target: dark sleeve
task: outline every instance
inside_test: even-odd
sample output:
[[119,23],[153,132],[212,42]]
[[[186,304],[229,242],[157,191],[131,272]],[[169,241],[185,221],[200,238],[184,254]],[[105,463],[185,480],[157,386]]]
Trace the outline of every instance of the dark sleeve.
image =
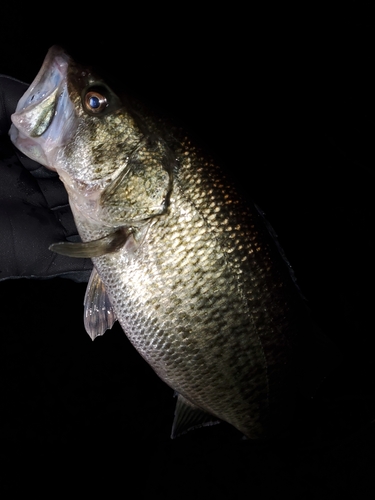
[[48,249],[49,245],[61,241],[80,241],[70,208],[66,191],[57,174],[46,169],[39,164],[31,160],[17,150],[10,141],[8,133],[10,126],[10,116],[14,111],[19,99],[28,86],[24,83],[6,76],[0,75],[0,280],[19,277],[44,278],[63,276],[78,281],[87,281],[92,268],[91,259],[80,259],[58,255]]

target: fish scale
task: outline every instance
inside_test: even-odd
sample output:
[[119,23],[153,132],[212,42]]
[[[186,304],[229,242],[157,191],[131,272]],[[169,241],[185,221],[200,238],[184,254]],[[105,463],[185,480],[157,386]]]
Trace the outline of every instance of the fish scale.
[[57,243],[50,248],[55,251],[77,257],[92,257],[94,269],[85,298],[86,329],[92,338],[103,333],[117,319],[133,345],[155,371],[178,395],[172,437],[191,428],[221,420],[231,424],[249,438],[269,437],[280,432],[291,418],[296,388],[292,380],[296,346],[299,339],[314,329],[302,296],[296,286],[294,277],[271,229],[258,209],[244,202],[218,166],[177,129],[144,113],[141,107],[133,109],[89,68],[82,68],[59,47],[51,47],[38,75],[17,106],[10,135],[15,145],[27,155],[58,172],[68,192],[69,200],[82,243]]

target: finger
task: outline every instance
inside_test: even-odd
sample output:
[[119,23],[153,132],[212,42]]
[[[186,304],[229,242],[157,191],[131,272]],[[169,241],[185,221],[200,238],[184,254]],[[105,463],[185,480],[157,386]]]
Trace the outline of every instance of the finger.
[[2,205],[0,212],[0,233],[2,237],[0,241],[0,280],[17,277],[37,278],[43,278],[67,275],[79,272],[88,274],[92,267],[91,259],[75,259],[58,255],[47,249],[50,245],[64,238],[62,229],[56,224],[55,214],[40,207],[25,206],[9,201]]

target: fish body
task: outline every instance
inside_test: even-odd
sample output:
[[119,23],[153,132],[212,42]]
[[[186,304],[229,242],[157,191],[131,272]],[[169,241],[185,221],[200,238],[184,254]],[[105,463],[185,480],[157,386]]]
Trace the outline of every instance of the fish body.
[[117,319],[130,341],[161,379],[177,392],[178,398],[172,437],[195,425],[226,421],[249,438],[269,437],[280,431],[292,415],[295,388],[292,382],[294,347],[302,335],[311,328],[311,320],[288,264],[261,212],[243,201],[216,163],[202,153],[176,128],[167,128],[163,121],[152,118],[113,90],[89,68],[81,66],[56,45],[50,49],[36,78],[20,101],[12,118],[11,138],[16,147],[33,159],[58,173],[65,186],[82,243],[65,242],[54,246],[53,250],[75,256],[92,257],[94,268],[85,297],[85,326],[92,338],[103,333]]

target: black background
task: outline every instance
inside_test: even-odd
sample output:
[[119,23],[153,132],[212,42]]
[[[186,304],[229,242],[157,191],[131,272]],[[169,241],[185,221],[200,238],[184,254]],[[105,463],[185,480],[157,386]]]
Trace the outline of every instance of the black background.
[[1,457],[7,467],[2,469],[0,487],[13,488],[31,471],[31,490],[39,491],[50,477],[57,488],[73,484],[73,478],[80,478],[83,490],[115,487],[130,498],[168,497],[225,498],[274,498],[277,494],[299,499],[372,498],[374,494],[375,454],[375,414],[373,324],[375,274],[373,232],[375,218],[373,145],[374,131],[373,28],[364,16],[359,20],[291,13],[260,15],[239,10],[207,12],[186,9],[152,12],[145,7],[138,12],[116,11],[111,5],[48,13],[48,21],[26,14],[9,14],[9,21],[2,18],[0,72],[31,83],[49,47],[56,43],[122,78],[126,90],[176,119],[221,162],[246,196],[255,200],[274,227],[318,322],[345,354],[344,364],[330,378],[318,399],[301,415],[299,438],[263,445],[247,442],[225,425],[198,430],[171,441],[169,437],[175,403],[171,389],[161,382],[131,346],[118,326],[92,343],[84,330],[82,318],[85,285],[62,279],[42,281],[16,280],[0,283],[2,322],[0,341],[0,429]]

